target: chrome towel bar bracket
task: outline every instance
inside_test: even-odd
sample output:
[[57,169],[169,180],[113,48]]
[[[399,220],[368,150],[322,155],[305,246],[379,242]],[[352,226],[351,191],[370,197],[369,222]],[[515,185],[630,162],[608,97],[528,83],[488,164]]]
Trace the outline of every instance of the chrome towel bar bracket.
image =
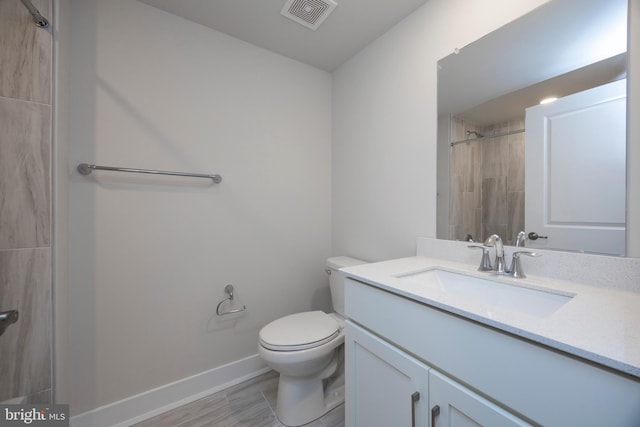
[[8,311],[0,312],[0,336],[5,332],[6,328],[12,324],[17,322],[19,318],[19,314],[18,310],[10,310]]
[[31,2],[30,0],[20,0],[27,9],[31,15],[34,22],[38,27],[43,28],[48,28],[50,24],[48,20],[42,16],[35,6]]
[[104,166],[100,166],[86,163],[82,163],[77,166],[77,171],[82,175],[87,175],[91,174],[93,170],[98,170],[122,172],[137,173],[148,174],[165,175],[187,177],[205,178],[210,179],[217,184],[222,182],[222,177],[217,174],[202,174],[181,172],[177,172],[157,170],[131,168]]
[[225,302],[234,300],[234,289],[232,284],[226,285],[224,290],[228,297],[218,303],[216,310],[216,314],[219,316],[224,316],[238,313],[246,311],[246,306],[243,305],[241,308],[229,310],[221,310],[221,308]]

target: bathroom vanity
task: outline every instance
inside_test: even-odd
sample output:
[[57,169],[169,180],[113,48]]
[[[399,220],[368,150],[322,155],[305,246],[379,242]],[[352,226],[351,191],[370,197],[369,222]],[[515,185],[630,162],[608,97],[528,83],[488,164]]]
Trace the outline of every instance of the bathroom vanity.
[[418,256],[349,268],[342,272],[348,277],[346,284],[346,425],[350,427],[425,426],[511,426],[534,425],[559,426],[640,426],[640,294],[540,277],[515,279],[478,272],[471,265]]

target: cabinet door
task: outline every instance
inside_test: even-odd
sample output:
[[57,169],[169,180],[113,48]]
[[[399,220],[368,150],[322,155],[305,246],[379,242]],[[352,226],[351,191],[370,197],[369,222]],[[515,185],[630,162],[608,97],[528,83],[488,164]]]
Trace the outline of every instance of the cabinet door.
[[431,427],[476,427],[485,426],[498,427],[527,426],[531,425],[518,418],[445,376],[434,370],[429,371],[429,399],[430,407],[429,412],[431,419]]
[[384,341],[347,321],[345,346],[346,392],[346,427],[428,427],[427,411],[428,406],[428,367]]

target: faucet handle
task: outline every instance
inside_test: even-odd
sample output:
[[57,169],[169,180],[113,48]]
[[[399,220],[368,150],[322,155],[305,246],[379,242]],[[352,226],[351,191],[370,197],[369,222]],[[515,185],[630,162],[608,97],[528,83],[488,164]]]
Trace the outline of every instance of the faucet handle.
[[481,262],[479,268],[478,266],[478,271],[492,271],[493,269],[490,259],[489,253],[489,249],[483,246],[477,245],[469,245],[468,248],[475,249],[481,249],[483,252]]
[[512,261],[510,271],[510,275],[515,278],[526,278],[522,265],[520,258],[520,255],[526,255],[532,257],[539,257],[542,255],[536,252],[524,251],[517,251],[512,254]]

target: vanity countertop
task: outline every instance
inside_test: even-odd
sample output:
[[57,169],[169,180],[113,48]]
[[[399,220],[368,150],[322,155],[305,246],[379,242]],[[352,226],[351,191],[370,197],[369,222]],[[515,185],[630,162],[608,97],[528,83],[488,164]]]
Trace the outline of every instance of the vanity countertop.
[[[362,265],[341,269],[347,276],[387,291],[521,337],[633,376],[640,381],[640,293],[597,287],[531,275],[524,279],[515,279],[486,272],[478,272],[474,266],[438,259],[418,256]],[[421,285],[411,280],[404,280],[400,276],[437,267],[469,275],[524,287],[541,288],[568,294],[576,294],[571,300],[546,317],[537,317],[513,310],[490,306],[476,299],[449,293],[435,287]]]

